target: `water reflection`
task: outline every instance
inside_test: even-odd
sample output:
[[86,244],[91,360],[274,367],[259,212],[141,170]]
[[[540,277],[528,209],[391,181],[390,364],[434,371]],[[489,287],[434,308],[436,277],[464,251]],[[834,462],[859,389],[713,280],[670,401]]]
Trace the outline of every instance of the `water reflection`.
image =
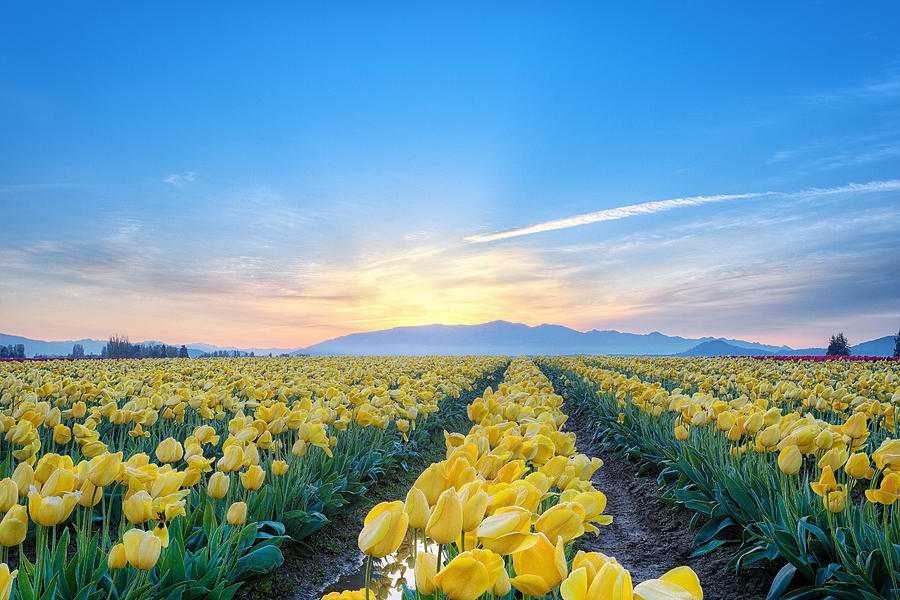
[[[370,589],[373,599],[382,600],[400,600],[403,596],[404,585],[411,590],[415,587],[415,556],[413,542],[413,531],[410,530],[396,552],[386,557],[374,560]],[[357,570],[341,577],[332,585],[325,589],[323,593],[338,592],[346,590],[358,590],[365,587],[365,578],[366,570],[364,560]],[[418,552],[424,551],[437,552],[437,545],[428,539],[423,545],[422,535],[418,534]]]

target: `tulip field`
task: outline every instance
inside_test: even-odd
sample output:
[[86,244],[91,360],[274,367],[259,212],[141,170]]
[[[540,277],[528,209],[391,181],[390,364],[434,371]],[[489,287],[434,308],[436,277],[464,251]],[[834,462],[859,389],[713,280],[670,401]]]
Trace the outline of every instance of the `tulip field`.
[[[703,583],[690,565],[670,564],[645,581],[633,581],[628,565],[606,552],[574,549],[616,519],[594,477],[604,462],[594,454],[655,472],[662,499],[691,513],[696,557],[728,550],[735,571],[761,561],[772,564],[769,599],[900,599],[900,448],[896,409],[900,401],[900,363],[881,361],[778,361],[754,358],[471,357],[375,357],[152,359],[0,362],[0,598],[97,600],[160,598],[229,600],[248,582],[278,576],[286,547],[323,530],[366,503],[367,492],[406,471],[426,440],[443,440],[441,459],[412,474],[406,495],[370,507],[357,535],[365,574],[359,587],[326,593],[322,600],[508,600],[703,599]],[[573,416],[594,440],[578,439],[566,425]]]
[[796,600],[808,598],[900,598],[900,526],[896,506],[900,495],[900,441],[897,430],[897,409],[900,404],[900,365],[895,361],[778,361],[747,358],[693,358],[554,357],[537,361],[567,397],[571,410],[595,424],[598,437],[609,451],[657,467],[664,497],[695,512],[697,556],[728,544],[735,549],[731,565],[738,570],[764,558],[782,566],[771,582],[769,597]]

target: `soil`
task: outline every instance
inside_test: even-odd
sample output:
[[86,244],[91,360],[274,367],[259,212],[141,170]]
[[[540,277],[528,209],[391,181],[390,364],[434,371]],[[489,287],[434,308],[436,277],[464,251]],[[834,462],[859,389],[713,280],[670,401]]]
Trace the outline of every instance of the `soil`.
[[693,514],[689,509],[661,501],[655,473],[638,475],[638,466],[624,459],[612,458],[594,450],[591,443],[593,434],[579,418],[563,408],[570,416],[565,429],[576,434],[578,452],[604,459],[604,465],[597,470],[592,479],[594,487],[606,494],[608,502],[605,513],[614,517],[609,526],[599,526],[600,532],[596,537],[588,534],[576,540],[574,548],[586,551],[597,551],[616,558],[631,574],[634,584],[660,576],[670,569],[683,564],[692,568],[699,576],[706,600],[752,600],[765,598],[771,581],[778,569],[770,563],[756,563],[745,568],[739,576],[726,566],[737,547],[733,545],[726,545],[707,555],[692,558],[694,535],[688,527]]
[[408,460],[408,471],[399,470],[373,483],[366,492],[364,500],[353,512],[336,518],[329,524],[301,542],[288,542],[283,545],[284,564],[269,576],[243,584],[234,597],[238,600],[270,600],[274,598],[304,600],[318,600],[334,582],[346,575],[358,572],[365,558],[357,546],[357,537],[363,526],[364,517],[375,504],[385,501],[402,500],[420,473],[429,465],[444,458],[444,439],[442,435],[431,436],[425,447],[421,448],[419,457]]

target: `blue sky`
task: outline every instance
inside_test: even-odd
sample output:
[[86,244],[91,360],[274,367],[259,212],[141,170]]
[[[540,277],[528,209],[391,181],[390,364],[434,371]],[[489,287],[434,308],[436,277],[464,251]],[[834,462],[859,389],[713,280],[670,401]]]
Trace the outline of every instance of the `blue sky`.
[[300,346],[342,333],[432,322],[473,323],[496,319],[642,332],[739,337],[798,346],[816,344],[841,329],[854,343],[900,329],[900,10],[895,3],[759,3],[744,7],[712,2],[677,5],[504,3],[459,3],[443,8],[413,4],[282,5],[261,10],[222,4],[154,4],[139,9],[113,4],[8,7],[0,32],[0,331],[42,338],[103,337],[114,331],[142,338],[226,344]]

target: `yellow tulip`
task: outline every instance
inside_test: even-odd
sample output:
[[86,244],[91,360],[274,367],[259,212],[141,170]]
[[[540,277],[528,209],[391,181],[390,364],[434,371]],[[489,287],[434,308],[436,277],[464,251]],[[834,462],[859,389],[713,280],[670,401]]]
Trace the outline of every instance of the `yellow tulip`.
[[6,512],[13,506],[17,504],[19,496],[19,491],[17,483],[13,480],[9,478],[4,478],[0,483],[0,512]]
[[452,600],[474,600],[493,587],[499,578],[504,565],[502,557],[488,550],[478,549],[467,551],[457,555],[442,569],[435,575],[434,580],[435,587],[440,590]]
[[224,498],[228,492],[230,484],[230,478],[225,474],[219,471],[217,471],[210,476],[207,486],[207,493],[210,498],[217,499]]
[[811,482],[810,487],[814,493],[822,497],[825,497],[827,493],[839,489],[839,487],[835,479],[832,468],[827,464],[822,470],[820,478],[817,482]]
[[414,571],[416,591],[424,595],[433,595],[435,592],[434,578],[437,572],[437,556],[430,552],[421,551],[416,554]]
[[129,494],[122,502],[122,511],[126,519],[133,524],[140,524],[149,520],[152,516],[152,511],[153,499],[149,493],[143,490]]
[[633,596],[636,600],[703,600],[703,594],[699,579],[694,571],[688,567],[682,566],[671,570],[659,578],[645,581],[634,587]]
[[400,501],[393,502],[382,502],[371,509],[365,519],[363,528],[358,537],[358,546],[363,553],[378,558],[384,557],[396,551],[406,534],[408,528],[409,516],[403,511],[404,503]]
[[182,444],[172,437],[168,437],[159,443],[155,452],[156,456],[161,463],[173,463],[181,460],[184,454],[184,450]]
[[854,413],[841,427],[841,432],[855,439],[863,437],[868,434],[865,415],[861,413]]
[[137,529],[131,529],[124,534],[122,543],[125,549],[127,562],[135,568],[142,570],[151,570],[156,564],[160,555],[162,546],[161,540],[150,531],[144,531]]
[[881,481],[879,488],[865,490],[866,498],[873,503],[879,503],[885,505],[890,505],[897,501],[900,496],[900,475],[892,472],[884,476]]
[[798,474],[803,462],[803,455],[795,445],[790,445],[783,448],[779,454],[777,461],[780,470],[786,474],[792,476]]
[[633,597],[633,590],[631,577],[629,572],[616,562],[612,561],[605,564],[598,572],[592,583],[588,593],[588,597],[593,598],[602,598],[605,600],[631,600]]
[[127,556],[124,544],[118,543],[112,547],[109,553],[107,562],[109,569],[116,570],[124,568],[127,563]]
[[438,464],[432,464],[421,473],[414,484],[414,486],[422,491],[428,501],[429,506],[433,506],[437,501],[439,496],[449,485],[448,479]]
[[19,463],[15,469],[11,478],[17,485],[18,491],[20,497],[27,495],[30,488],[34,483],[35,479],[35,470],[27,463]]
[[535,532],[543,533],[552,543],[559,539],[566,543],[583,534],[584,530],[583,522],[585,514],[583,506],[573,502],[564,502],[551,507],[542,514],[534,524]]
[[475,529],[483,521],[488,502],[488,494],[483,490],[479,490],[467,496],[463,504],[463,517],[462,530],[467,532]]
[[244,456],[243,451],[240,447],[233,445],[225,449],[222,456],[217,462],[217,468],[222,471],[227,473],[239,470],[243,465]]
[[676,439],[680,441],[686,441],[689,437],[689,431],[684,425],[679,425],[674,428],[674,435]]
[[12,590],[13,584],[15,581],[18,573],[18,569],[10,572],[8,565],[5,562],[0,565],[0,600],[9,600]]
[[262,485],[265,479],[266,472],[257,465],[252,465],[245,472],[240,475],[242,485],[245,489],[253,491],[258,490]]
[[244,525],[246,521],[248,507],[246,503],[241,501],[242,502],[234,502],[229,508],[226,515],[227,522],[231,525],[236,526]]
[[423,528],[427,525],[430,515],[429,505],[424,493],[421,489],[414,486],[407,492],[404,509],[409,518],[408,527],[414,529],[419,529]]
[[59,445],[63,445],[67,443],[71,440],[72,436],[71,430],[68,426],[61,424],[56,424],[53,429],[53,442]]
[[441,493],[432,511],[425,529],[426,535],[439,544],[451,544],[458,539],[462,530],[463,517],[462,510],[462,505],[455,490],[451,488]]
[[560,538],[554,546],[543,533],[537,533],[538,539],[536,543],[528,549],[517,552],[512,555],[514,568],[516,576],[509,581],[518,590],[524,594],[538,597],[546,595],[566,578],[567,568],[562,539]]
[[28,510],[31,518],[35,523],[47,527],[51,527],[57,525],[67,519],[77,503],[80,494],[76,493],[66,493],[61,496],[43,496],[35,492],[29,492],[28,497]]
[[865,452],[858,452],[850,456],[844,467],[845,472],[851,477],[855,479],[871,479],[874,474],[874,469],[870,466],[869,457]]
[[277,477],[280,477],[286,474],[288,469],[288,463],[283,460],[276,460],[272,462],[271,470],[272,474]]
[[323,596],[321,600],[366,600],[366,590],[363,589],[353,591],[347,590],[339,592],[331,592]]
[[118,452],[114,454],[108,453],[95,457],[89,462],[88,473],[88,477],[93,485],[97,487],[103,487],[107,486],[117,479],[124,471],[124,467],[122,463],[123,452]]
[[529,548],[538,542],[538,535],[529,533],[530,529],[532,512],[519,507],[505,507],[497,510],[496,513],[484,519],[477,527],[476,533],[483,546],[501,555],[509,555]]
[[[879,469],[893,469],[900,468],[900,439],[894,439],[888,438],[883,441],[877,450],[872,453],[872,459]],[[22,489],[20,482],[20,490]],[[15,475],[12,477],[15,479]]]
[[169,534],[168,529],[165,522],[158,522],[153,531],[153,535],[160,539],[161,544],[162,548],[168,548],[169,544]]
[[16,504],[9,509],[0,522],[0,545],[7,547],[15,546],[23,542],[27,534],[29,520],[25,506]]
[[835,513],[842,512],[845,508],[848,492],[845,485],[839,485],[837,490],[827,492],[823,498],[824,505],[830,512]]

